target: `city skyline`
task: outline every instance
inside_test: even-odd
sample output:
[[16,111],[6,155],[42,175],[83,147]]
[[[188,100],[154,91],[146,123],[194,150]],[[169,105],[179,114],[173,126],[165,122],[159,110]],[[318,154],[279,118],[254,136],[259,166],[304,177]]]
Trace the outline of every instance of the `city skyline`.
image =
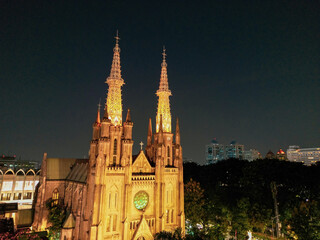
[[99,100],[104,105],[107,91],[106,79],[109,74],[115,33],[119,29],[122,64],[122,73],[125,84],[123,88],[123,119],[129,107],[133,121],[134,154],[140,150],[139,142],[147,142],[148,120],[151,116],[154,129],[157,103],[156,92],[160,78],[163,44],[167,50],[167,58],[169,86],[173,93],[170,99],[173,110],[172,127],[174,132],[176,118],[180,118],[181,140],[185,157],[204,164],[204,146],[216,137],[221,142],[227,143],[234,139],[248,147],[259,149],[263,156],[269,150],[287,149],[289,145],[298,145],[302,147],[317,147],[320,140],[318,127],[320,102],[319,89],[320,37],[319,33],[320,17],[318,1],[305,3],[296,1],[281,3],[275,1],[246,5],[235,1],[230,3],[208,2],[200,6],[187,2],[182,6],[177,3],[150,4],[116,3],[94,3],[80,4],[43,2],[36,6],[31,4],[1,3],[4,19],[2,27],[0,69],[0,78],[4,86],[1,103],[2,117],[0,121],[2,137],[0,141],[2,153],[11,152],[25,159],[41,160],[43,153],[47,152],[49,157],[82,157],[88,154],[88,146]]

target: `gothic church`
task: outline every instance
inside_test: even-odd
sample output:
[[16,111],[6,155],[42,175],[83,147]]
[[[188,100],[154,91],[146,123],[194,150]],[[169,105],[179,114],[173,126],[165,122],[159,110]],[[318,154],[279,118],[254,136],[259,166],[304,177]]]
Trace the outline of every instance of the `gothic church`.
[[107,97],[102,120],[100,118],[100,113],[98,109],[96,121],[93,125],[93,131],[88,160],[80,159],[68,159],[48,158],[44,155],[41,171],[40,182],[38,186],[33,227],[36,230],[46,230],[50,225],[46,204],[49,200],[54,204],[61,204],[67,208],[67,216],[61,232],[61,239],[70,239],[93,240],[98,239],[149,240],[153,239],[155,234],[163,230],[172,231],[180,226],[183,230],[185,225],[184,208],[184,191],[182,149],[180,143],[180,136],[179,123],[177,118],[175,137],[171,130],[171,117],[169,97],[171,93],[168,83],[166,56],[164,49],[159,88],[156,92],[158,100],[155,128],[155,133],[153,131],[151,118],[149,121],[146,150],[142,150],[136,155],[132,154],[133,141],[132,136],[133,124],[129,109],[124,122],[122,118],[122,103],[121,88],[124,83],[121,75],[119,39],[117,36],[116,41],[110,75],[107,79],[108,89]]

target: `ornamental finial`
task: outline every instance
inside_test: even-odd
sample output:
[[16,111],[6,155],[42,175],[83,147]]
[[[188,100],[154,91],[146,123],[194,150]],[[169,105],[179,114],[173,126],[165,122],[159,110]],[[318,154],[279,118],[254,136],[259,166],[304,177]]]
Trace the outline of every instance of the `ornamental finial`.
[[99,112],[100,112],[101,106],[101,97],[99,100],[98,106],[97,104],[98,108]]
[[164,63],[166,59],[166,54],[167,56],[165,46],[163,46],[163,54],[162,52],[163,58]]
[[116,36],[114,37],[116,40],[116,44],[118,45],[120,38],[119,37],[119,33],[117,29]]

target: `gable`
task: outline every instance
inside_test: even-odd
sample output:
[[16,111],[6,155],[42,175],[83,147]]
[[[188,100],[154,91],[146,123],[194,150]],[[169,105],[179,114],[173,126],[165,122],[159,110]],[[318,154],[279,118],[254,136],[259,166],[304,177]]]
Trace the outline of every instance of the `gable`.
[[137,229],[132,239],[135,240],[143,239],[148,240],[152,240],[154,239],[149,227],[149,226],[144,216],[145,215],[142,215],[141,220]]
[[74,228],[75,226],[75,221],[74,217],[72,213],[71,212],[65,221],[63,225],[63,228],[66,229]]
[[137,157],[134,162],[132,166],[133,173],[150,173],[152,172],[152,168],[150,164],[143,151],[140,151],[139,155]]

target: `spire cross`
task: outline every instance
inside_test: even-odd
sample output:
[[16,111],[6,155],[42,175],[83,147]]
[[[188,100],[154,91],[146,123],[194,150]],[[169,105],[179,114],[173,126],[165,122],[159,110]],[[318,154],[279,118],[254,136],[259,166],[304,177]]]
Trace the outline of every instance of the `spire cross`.
[[141,140],[140,145],[142,151],[142,149],[144,144]]
[[118,29],[115,37],[116,41],[116,44],[118,44],[119,40],[120,40],[118,31]]
[[99,110],[100,112],[101,106],[101,99],[100,97],[99,104],[97,105]]
[[167,60],[166,59],[166,54],[167,56],[165,46],[163,46],[163,54],[162,52],[163,57],[163,61]]

